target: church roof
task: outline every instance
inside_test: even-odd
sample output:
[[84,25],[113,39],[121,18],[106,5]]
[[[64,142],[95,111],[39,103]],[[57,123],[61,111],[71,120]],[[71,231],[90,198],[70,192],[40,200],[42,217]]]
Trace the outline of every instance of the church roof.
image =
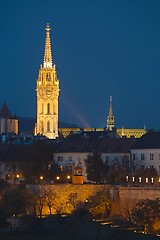
[[133,147],[131,148],[134,149],[160,149],[160,132],[157,131],[153,132],[155,131],[151,131],[149,132],[144,135],[139,139],[137,141]]
[[9,110],[8,105],[7,107],[5,100],[0,110],[0,118],[5,118],[12,119],[13,117],[13,116]]
[[46,35],[45,46],[44,59],[43,64],[44,68],[52,68],[52,55],[51,48],[50,33],[50,29],[51,31],[49,24],[50,23],[47,23],[46,30]]

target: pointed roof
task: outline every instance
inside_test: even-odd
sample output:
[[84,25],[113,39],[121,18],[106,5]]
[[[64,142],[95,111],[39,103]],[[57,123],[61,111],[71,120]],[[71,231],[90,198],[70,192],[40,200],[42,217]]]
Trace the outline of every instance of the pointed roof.
[[13,116],[9,110],[9,108],[7,106],[5,100],[0,110],[0,118],[7,118],[12,119],[13,117]]
[[110,103],[109,114],[108,118],[113,118],[113,114],[112,105],[112,96],[110,96]]
[[48,22],[45,29],[46,29],[46,33],[45,48],[44,56],[43,67],[46,68],[52,68],[52,56],[51,47],[50,36],[50,32],[51,28],[50,27]]

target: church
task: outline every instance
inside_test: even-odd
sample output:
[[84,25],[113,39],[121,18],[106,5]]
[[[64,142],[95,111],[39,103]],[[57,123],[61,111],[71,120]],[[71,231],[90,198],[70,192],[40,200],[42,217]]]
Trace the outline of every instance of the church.
[[60,92],[59,85],[59,80],[57,79],[56,68],[55,63],[53,66],[52,59],[51,45],[50,38],[50,28],[49,24],[47,24],[46,29],[46,33],[45,48],[43,66],[41,63],[38,76],[36,89],[37,97],[37,122],[35,128],[35,134],[45,135],[45,136],[50,139],[54,139],[59,136],[58,135],[58,104],[59,90]]
[[58,99],[60,90],[59,85],[59,81],[57,77],[56,69],[56,65],[52,61],[51,40],[50,35],[50,31],[51,29],[48,23],[45,29],[46,31],[44,58],[43,62],[40,66],[38,77],[36,84],[37,104],[37,121],[35,125],[35,135],[43,135],[50,139],[55,139],[60,136],[67,137],[71,132],[76,133],[82,130],[87,132],[92,131],[116,131],[119,137],[125,137],[129,138],[132,137],[139,138],[146,133],[146,129],[125,129],[123,125],[122,128],[115,128],[115,121],[113,113],[112,104],[112,96],[110,96],[110,102],[109,113],[107,119],[105,128],[83,128],[85,129],[77,128],[58,128]]

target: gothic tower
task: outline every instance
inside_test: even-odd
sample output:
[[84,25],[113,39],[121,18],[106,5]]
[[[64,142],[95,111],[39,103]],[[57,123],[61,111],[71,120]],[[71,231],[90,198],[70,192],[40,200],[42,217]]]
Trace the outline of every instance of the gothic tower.
[[110,101],[109,114],[107,118],[107,130],[112,131],[112,130],[114,127],[114,119],[112,105],[112,96],[110,96]]
[[36,88],[37,98],[37,122],[35,128],[35,135],[40,134],[44,135],[50,139],[54,139],[59,136],[58,135],[58,98],[60,89],[59,88],[59,80],[57,79],[56,68],[55,63],[53,66],[52,61],[51,43],[50,40],[50,27],[47,23],[46,30],[45,49],[44,53],[44,57],[43,66],[41,63],[38,76]]

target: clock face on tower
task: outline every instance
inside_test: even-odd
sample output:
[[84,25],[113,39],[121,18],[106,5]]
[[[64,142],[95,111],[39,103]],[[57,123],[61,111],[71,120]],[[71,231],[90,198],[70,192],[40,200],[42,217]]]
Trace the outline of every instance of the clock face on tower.
[[49,96],[52,94],[52,89],[50,88],[46,88],[46,95]]

